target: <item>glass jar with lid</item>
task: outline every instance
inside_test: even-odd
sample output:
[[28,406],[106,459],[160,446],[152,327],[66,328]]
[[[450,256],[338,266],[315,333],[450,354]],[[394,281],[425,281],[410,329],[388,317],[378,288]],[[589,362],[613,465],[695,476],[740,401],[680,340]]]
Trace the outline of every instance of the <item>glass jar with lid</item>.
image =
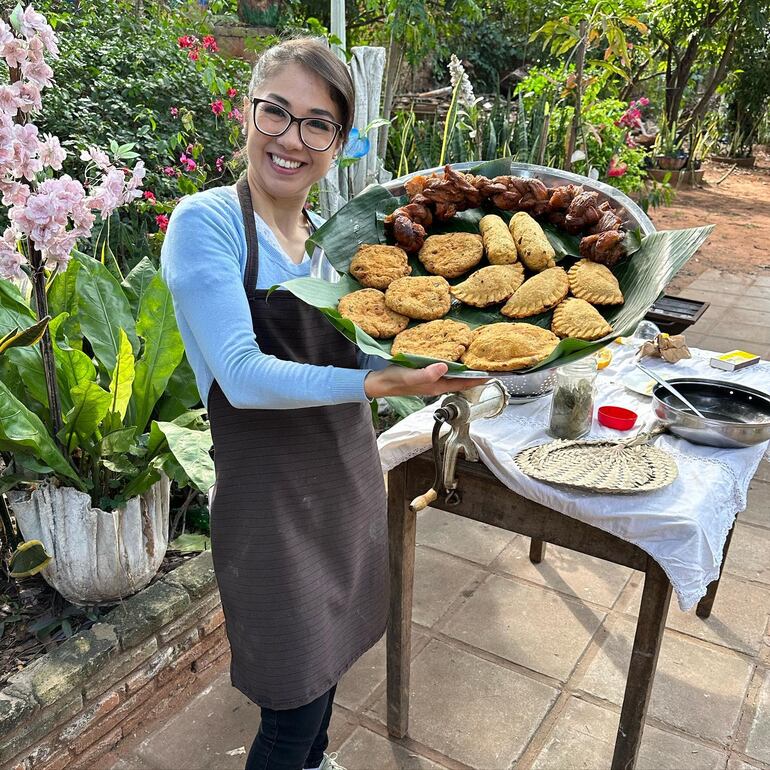
[[590,431],[593,418],[595,391],[595,382],[597,374],[597,362],[594,356],[588,356],[575,362],[558,368],[556,372],[556,382],[552,397],[549,426],[549,432],[552,437],[563,439],[576,439],[586,435]]

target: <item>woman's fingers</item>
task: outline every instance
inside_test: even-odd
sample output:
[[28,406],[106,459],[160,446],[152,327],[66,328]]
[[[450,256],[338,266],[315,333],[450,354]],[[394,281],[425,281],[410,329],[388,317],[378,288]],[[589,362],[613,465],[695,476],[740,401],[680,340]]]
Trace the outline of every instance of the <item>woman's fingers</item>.
[[422,369],[410,369],[398,366],[390,366],[385,369],[370,373],[365,380],[365,394],[370,398],[407,395],[432,396],[465,390],[485,382],[485,380],[445,377],[448,370],[447,365],[442,363],[434,363]]

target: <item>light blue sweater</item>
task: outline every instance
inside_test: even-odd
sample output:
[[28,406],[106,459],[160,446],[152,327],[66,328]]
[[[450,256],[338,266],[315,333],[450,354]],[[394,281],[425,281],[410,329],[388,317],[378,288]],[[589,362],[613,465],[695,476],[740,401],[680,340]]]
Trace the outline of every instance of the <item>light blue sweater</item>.
[[[204,406],[211,386],[216,379],[230,403],[238,409],[286,409],[365,401],[364,379],[370,369],[346,369],[329,366],[317,366],[281,360],[262,352],[256,342],[249,308],[243,285],[247,254],[245,233],[239,204],[234,187],[221,187],[197,193],[182,200],[172,214],[161,252],[162,275],[171,292],[178,325]],[[259,243],[259,267],[257,288],[264,289],[294,278],[315,274],[328,279],[329,265],[320,252],[298,264],[293,264],[264,222],[256,215]]]

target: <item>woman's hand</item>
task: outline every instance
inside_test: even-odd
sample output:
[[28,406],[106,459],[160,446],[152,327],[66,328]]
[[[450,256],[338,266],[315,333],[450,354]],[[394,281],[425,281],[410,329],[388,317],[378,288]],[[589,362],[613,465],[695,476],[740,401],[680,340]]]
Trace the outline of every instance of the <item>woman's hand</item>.
[[447,364],[435,363],[421,369],[412,369],[395,365],[389,366],[382,370],[370,372],[365,378],[364,385],[366,396],[370,399],[392,396],[414,395],[419,396],[433,396],[465,390],[482,384],[488,380],[444,377],[448,369]]

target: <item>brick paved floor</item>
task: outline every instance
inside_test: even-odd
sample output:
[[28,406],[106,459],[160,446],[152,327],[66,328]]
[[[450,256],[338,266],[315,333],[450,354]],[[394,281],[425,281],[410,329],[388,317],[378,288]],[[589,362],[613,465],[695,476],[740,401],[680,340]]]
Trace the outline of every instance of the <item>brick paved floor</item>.
[[[385,640],[365,655],[341,681],[331,731],[332,747],[348,770],[453,770],[482,769],[601,770],[609,766],[641,589],[642,574],[551,546],[542,565],[530,564],[524,538],[428,508],[419,517],[413,633],[410,733],[403,741],[388,740],[385,724]],[[639,763],[640,770],[770,770],[770,463],[763,462],[750,490],[748,509],[741,514],[711,619],[705,621],[671,606]],[[208,688],[164,724],[147,728],[120,746],[111,759],[113,770],[234,770],[242,767],[258,721],[258,709],[230,687],[226,670]],[[710,273],[702,274],[682,295],[711,302],[711,307],[687,336],[692,345],[722,351],[741,346],[770,358],[770,278]]]

